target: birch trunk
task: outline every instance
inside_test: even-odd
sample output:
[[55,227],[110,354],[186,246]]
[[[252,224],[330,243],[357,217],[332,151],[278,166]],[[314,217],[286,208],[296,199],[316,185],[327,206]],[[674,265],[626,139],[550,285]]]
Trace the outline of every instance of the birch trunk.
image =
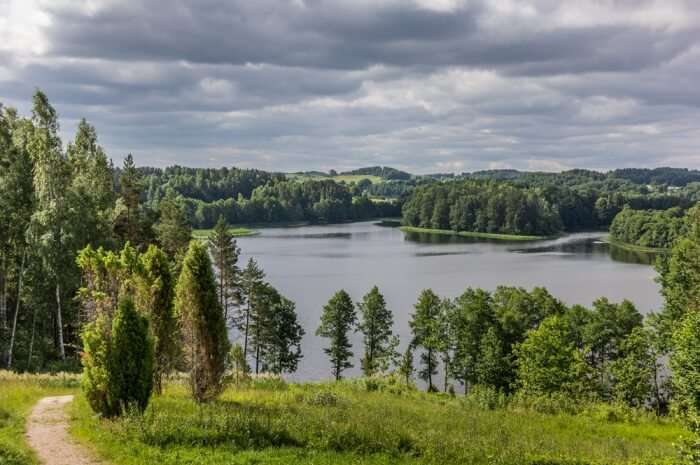
[[62,316],[60,284],[57,278],[56,285],[56,298],[57,310],[56,317],[58,340],[60,358],[65,361],[65,351],[63,333]]
[[22,259],[19,272],[18,281],[18,285],[16,302],[15,311],[13,319],[10,342],[8,350],[8,359],[7,366],[9,370],[12,364],[13,354],[13,349],[15,340],[16,330],[21,299],[21,295],[23,283],[23,278],[26,256],[26,249],[22,255]]

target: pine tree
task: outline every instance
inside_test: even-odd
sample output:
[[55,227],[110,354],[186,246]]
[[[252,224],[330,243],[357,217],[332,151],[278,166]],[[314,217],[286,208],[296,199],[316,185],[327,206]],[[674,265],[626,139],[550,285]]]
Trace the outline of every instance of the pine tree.
[[140,244],[140,198],[143,188],[141,176],[135,165],[132,154],[128,154],[124,161],[119,180],[120,192],[120,199],[124,209],[123,226],[123,231],[121,234],[124,242],[129,241],[132,245]]
[[191,369],[190,382],[193,398],[200,403],[217,397],[223,389],[223,376],[225,369],[225,358],[230,346],[224,316],[216,294],[216,284],[210,259],[205,246],[199,242],[192,240],[183,261],[181,273],[177,282],[175,306],[183,328],[186,354]]
[[378,287],[374,286],[363,298],[362,302],[358,303],[358,308],[361,320],[357,328],[363,333],[364,347],[364,355],[362,359],[362,370],[366,376],[371,376],[382,366],[386,366],[386,360],[392,356],[391,338],[392,334],[393,318],[391,311],[387,309],[385,300]]
[[441,304],[439,297],[430,289],[426,289],[421,292],[419,299],[415,307],[415,311],[409,324],[413,333],[413,338],[412,345],[417,348],[422,348],[421,361],[423,367],[418,374],[423,380],[427,382],[429,391],[435,391],[436,389],[432,381],[432,377],[437,373],[437,356],[440,350],[440,328],[439,323]]
[[[218,283],[218,294],[220,303],[224,310],[224,315],[228,322],[230,316],[234,316],[230,310],[232,306],[238,307],[242,298],[241,293],[241,280],[240,271],[237,264],[240,253],[240,249],[237,245],[235,240],[230,232],[230,227],[226,222],[223,216],[220,216],[214,229],[212,234],[209,238],[209,250],[213,258],[213,261],[218,273],[217,279]],[[232,318],[234,327],[240,328],[242,322],[235,318]]]
[[356,322],[356,316],[355,307],[349,295],[344,290],[340,290],[334,295],[324,307],[321,317],[321,322],[316,332],[317,336],[329,338],[329,346],[323,350],[329,357],[332,367],[332,372],[336,381],[341,379],[343,370],[353,367],[351,359],[353,355],[348,334],[353,328]]
[[158,239],[163,249],[170,257],[177,258],[183,255],[190,241],[192,234],[192,229],[181,204],[173,190],[168,190],[165,197],[160,203],[160,219],[158,223],[155,227]]
[[242,333],[244,341],[243,348],[245,357],[247,358],[251,315],[251,308],[256,299],[257,294],[261,292],[264,282],[265,274],[254,259],[250,258],[245,268],[241,274],[241,280],[240,284],[241,290],[241,304],[234,319],[240,332]]
[[301,350],[301,341],[305,333],[298,321],[294,302],[282,296],[273,306],[270,322],[271,327],[268,332],[267,349],[265,353],[265,364],[271,372],[278,374],[295,372],[302,357]]

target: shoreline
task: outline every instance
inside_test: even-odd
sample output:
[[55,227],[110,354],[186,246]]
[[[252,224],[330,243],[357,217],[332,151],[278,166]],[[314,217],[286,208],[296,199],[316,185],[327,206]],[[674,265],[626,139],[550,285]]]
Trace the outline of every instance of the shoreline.
[[551,239],[558,237],[557,235],[547,236],[523,235],[493,233],[462,231],[454,232],[456,231],[438,229],[422,228],[410,226],[401,226],[400,229],[402,232],[430,234],[450,236],[455,236],[479,239],[488,239],[508,241],[537,241]]

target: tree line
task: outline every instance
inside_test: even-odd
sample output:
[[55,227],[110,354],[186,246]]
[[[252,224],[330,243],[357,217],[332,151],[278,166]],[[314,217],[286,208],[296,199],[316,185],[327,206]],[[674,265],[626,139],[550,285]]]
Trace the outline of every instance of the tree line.
[[616,215],[626,207],[636,210],[663,210],[674,208],[687,209],[700,199],[696,186],[692,184],[681,190],[668,191],[664,188],[651,191],[645,186],[639,186],[627,181],[602,175],[596,176],[584,170],[576,170],[562,173],[528,173],[518,177],[493,180],[483,175],[471,179],[429,183],[418,187],[409,194],[403,205],[402,217],[405,224],[424,228],[527,235],[544,235],[565,231],[600,229],[609,227]]
[[[477,389],[487,389],[506,395],[547,396],[561,394],[581,400],[619,401],[638,408],[652,407],[659,413],[666,412],[668,402],[659,358],[664,346],[656,317],[645,320],[630,301],[613,303],[604,298],[597,299],[590,309],[578,305],[567,307],[543,288],[535,288],[529,292],[521,288],[501,286],[492,292],[470,287],[455,299],[441,298],[428,288],[421,292],[410,320],[411,338],[405,350],[398,353],[399,338],[392,331],[393,317],[376,285],[356,306],[344,289],[333,295],[324,308],[316,335],[329,339],[325,350],[331,364],[333,377],[338,381],[345,370],[353,366],[353,354],[349,336],[355,331],[361,332],[363,339],[362,371],[365,377],[393,371],[410,384],[414,371],[426,384],[428,391],[453,391],[456,383],[468,392]],[[443,379],[436,380],[440,369]]]
[[202,228],[211,228],[220,216],[224,216],[227,222],[240,224],[280,222],[292,222],[333,223],[362,220],[399,215],[400,208],[396,202],[375,202],[368,195],[361,193],[354,184],[350,185],[329,180],[285,180],[267,183],[254,189],[248,199],[240,195],[236,198],[221,199],[210,202],[187,198],[182,199],[185,210],[195,227]]
[[557,233],[562,229],[561,220],[555,208],[536,189],[520,188],[508,184],[490,181],[463,181],[459,182],[431,184],[417,188],[403,206],[403,221],[405,225],[427,228],[460,231],[531,235],[549,235]]
[[645,247],[668,249],[684,232],[686,225],[683,210],[678,207],[666,210],[634,210],[630,208],[625,208],[616,215],[610,227],[610,235],[613,240],[629,244]]

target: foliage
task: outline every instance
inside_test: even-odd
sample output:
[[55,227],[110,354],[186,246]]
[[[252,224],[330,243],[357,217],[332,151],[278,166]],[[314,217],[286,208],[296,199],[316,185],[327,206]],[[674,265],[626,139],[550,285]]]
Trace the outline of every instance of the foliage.
[[173,367],[178,353],[178,330],[173,305],[175,284],[170,267],[170,263],[165,253],[154,245],[149,245],[147,251],[140,256],[139,270],[136,279],[137,283],[135,297],[137,309],[144,315],[148,317],[150,334],[154,342],[154,355],[153,380],[156,393],[161,394],[163,379]]
[[336,381],[340,380],[344,370],[353,366],[351,360],[353,354],[350,349],[352,347],[348,337],[348,333],[353,330],[356,320],[356,314],[355,307],[349,295],[343,290],[338,290],[323,308],[320,324],[316,332],[317,336],[325,337],[329,339],[329,346],[323,349],[328,356],[332,366],[332,373]]
[[501,183],[476,181],[461,181],[445,184],[431,184],[417,188],[403,206],[403,220],[405,225],[418,227],[445,230],[524,235],[549,235],[558,233],[562,228],[560,218],[556,211],[540,192],[532,189],[524,189]]
[[573,395],[579,395],[586,391],[587,366],[572,340],[566,320],[558,315],[553,315],[544,320],[537,329],[531,330],[524,341],[516,347],[518,383],[520,388],[527,394],[550,394],[558,392],[563,392]]
[[[228,225],[222,215],[219,219],[208,241],[209,250],[217,273],[217,288],[220,304],[224,310],[224,317],[228,323],[230,313],[228,308],[239,306],[242,298],[240,281],[241,281],[240,271],[237,264],[240,253],[240,249],[237,245]],[[240,327],[242,322],[234,320],[233,322],[235,327]]]
[[185,354],[190,370],[190,387],[193,398],[199,402],[210,401],[217,397],[223,389],[223,376],[225,368],[225,359],[229,349],[228,335],[223,313],[216,294],[216,285],[209,256],[205,246],[197,241],[191,241],[183,261],[182,268],[176,287],[175,309],[181,321],[185,347]]
[[82,385],[86,396],[93,410],[106,417],[113,417],[119,415],[132,408],[142,411],[146,408],[151,394],[153,383],[153,352],[152,341],[149,336],[147,320],[136,312],[133,302],[124,298],[120,302],[110,326],[107,316],[102,314],[93,322],[86,326],[82,334],[84,346],[83,359],[84,368]]
[[360,317],[358,328],[363,334],[364,350],[364,355],[362,359],[362,369],[365,376],[370,376],[378,371],[386,371],[390,360],[393,355],[393,349],[391,344],[392,336],[393,317],[391,311],[387,309],[385,300],[376,285],[364,297],[358,305]]
[[153,341],[149,335],[148,320],[137,312],[132,301],[124,298],[120,303],[112,323],[111,346],[111,353],[108,357],[109,362],[108,375],[108,389],[111,403],[109,411],[101,411],[102,415],[109,416],[134,409],[142,412],[148,404],[153,386]]
[[430,288],[422,291],[415,306],[415,311],[412,315],[409,325],[412,331],[413,337],[411,345],[416,348],[422,348],[421,359],[421,363],[423,367],[419,370],[419,377],[427,382],[429,391],[436,390],[432,381],[433,377],[437,372],[437,355],[440,350],[442,341],[440,329],[441,300]]
[[685,226],[682,209],[676,207],[668,210],[657,211],[651,210],[634,210],[626,208],[616,215],[610,226],[610,233],[613,240],[642,247],[659,248],[669,248],[683,233]]

